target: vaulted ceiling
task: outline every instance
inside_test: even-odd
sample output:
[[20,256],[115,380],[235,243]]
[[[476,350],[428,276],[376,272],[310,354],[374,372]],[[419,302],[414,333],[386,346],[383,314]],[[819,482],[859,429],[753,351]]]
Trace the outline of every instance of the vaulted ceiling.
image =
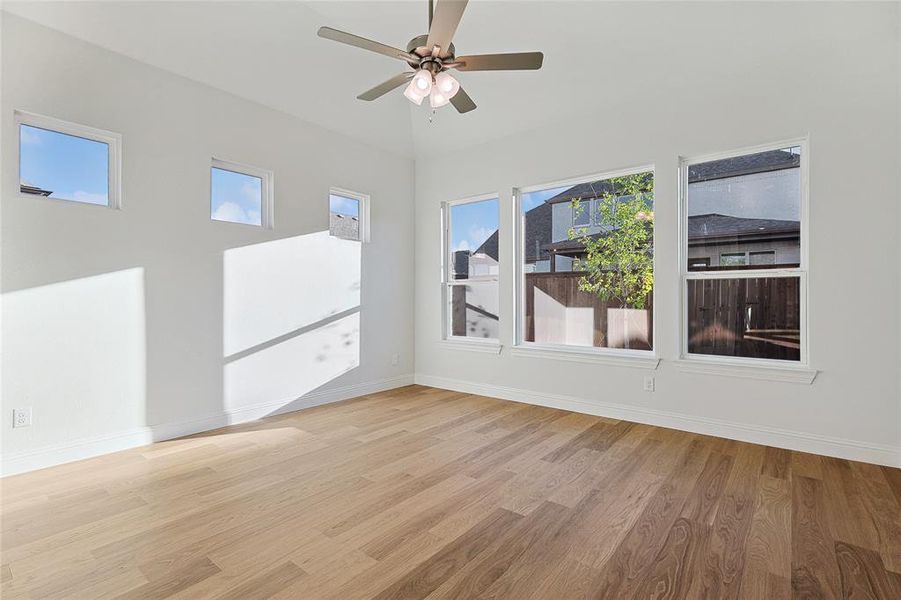
[[[768,8],[745,12],[741,7],[712,4],[471,0],[454,39],[458,54],[543,50],[545,67],[539,71],[461,73],[458,78],[479,107],[462,116],[449,107],[439,109],[430,123],[430,108],[411,105],[398,90],[371,103],[355,100],[359,93],[404,70],[404,63],[316,37],[318,26],[327,25],[399,47],[427,29],[427,1],[230,2],[5,2],[3,9],[119,53],[268,106],[385,149],[406,156],[436,155],[544,125],[559,119],[607,111],[674,78],[688,78],[698,89],[751,70],[758,64],[779,63],[779,54],[796,33],[767,14]],[[760,35],[763,25],[773,41],[770,56],[761,55]]]

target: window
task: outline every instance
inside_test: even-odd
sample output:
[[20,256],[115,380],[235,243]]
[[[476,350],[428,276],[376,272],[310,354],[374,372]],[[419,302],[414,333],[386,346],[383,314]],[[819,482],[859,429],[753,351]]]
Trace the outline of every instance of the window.
[[747,253],[723,253],[720,257],[720,266],[742,266],[747,264]]
[[478,338],[488,340],[497,340],[499,336],[498,254],[499,250],[499,199],[495,196],[484,196],[470,199],[446,203],[443,208],[444,232],[444,250],[445,338]]
[[334,188],[329,191],[329,230],[331,235],[340,238],[361,241],[368,241],[369,237],[368,226],[368,213],[369,199],[367,195]]
[[[646,352],[653,350],[653,334],[654,174],[652,168],[642,168],[556,184],[516,190],[517,214],[517,346],[579,348],[595,352],[599,349]],[[586,214],[585,221],[576,221],[571,215]]]
[[[757,148],[750,152],[729,153],[683,161],[681,171],[683,268],[683,357],[719,357],[734,361],[778,361],[806,364],[805,312],[806,290],[805,210],[806,206],[806,141]],[[713,266],[694,257],[702,253],[720,257]]]
[[120,208],[121,135],[52,118],[16,111],[15,115],[19,138],[19,191],[21,195],[36,198],[42,197],[114,208]]
[[211,169],[211,202],[210,207],[212,220],[270,228],[272,227],[273,198],[273,172],[254,167],[213,159]]

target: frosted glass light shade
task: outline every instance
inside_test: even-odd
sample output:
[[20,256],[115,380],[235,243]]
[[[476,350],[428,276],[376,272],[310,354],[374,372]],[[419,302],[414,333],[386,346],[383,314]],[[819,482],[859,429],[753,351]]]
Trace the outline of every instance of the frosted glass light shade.
[[404,92],[404,96],[408,98],[412,102],[417,105],[421,105],[426,94],[421,94],[416,88],[414,81],[411,81],[406,88]]
[[457,93],[460,87],[459,83],[448,72],[440,72],[435,78],[435,85],[443,95],[450,99]]

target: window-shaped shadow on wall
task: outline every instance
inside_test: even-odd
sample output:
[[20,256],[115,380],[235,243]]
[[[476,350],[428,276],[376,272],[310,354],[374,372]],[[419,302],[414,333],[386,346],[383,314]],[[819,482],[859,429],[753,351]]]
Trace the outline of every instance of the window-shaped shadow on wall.
[[361,243],[332,237],[325,231],[226,250],[223,259],[223,358],[224,409],[228,411],[256,405],[286,405],[357,367],[360,361]]

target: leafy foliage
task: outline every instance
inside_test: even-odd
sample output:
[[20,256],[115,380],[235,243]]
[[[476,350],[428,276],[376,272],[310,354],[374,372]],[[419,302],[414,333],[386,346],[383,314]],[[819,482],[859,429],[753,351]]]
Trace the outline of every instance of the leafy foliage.
[[[600,235],[590,235],[587,227],[576,227],[569,229],[570,240],[578,240],[585,246],[586,254],[573,268],[585,272],[579,281],[579,289],[596,295],[603,301],[618,301],[621,307],[644,309],[653,286],[653,173],[647,172],[605,180],[607,190],[597,199],[595,220],[601,227]],[[592,205],[578,198],[572,200],[572,206],[578,215]]]

